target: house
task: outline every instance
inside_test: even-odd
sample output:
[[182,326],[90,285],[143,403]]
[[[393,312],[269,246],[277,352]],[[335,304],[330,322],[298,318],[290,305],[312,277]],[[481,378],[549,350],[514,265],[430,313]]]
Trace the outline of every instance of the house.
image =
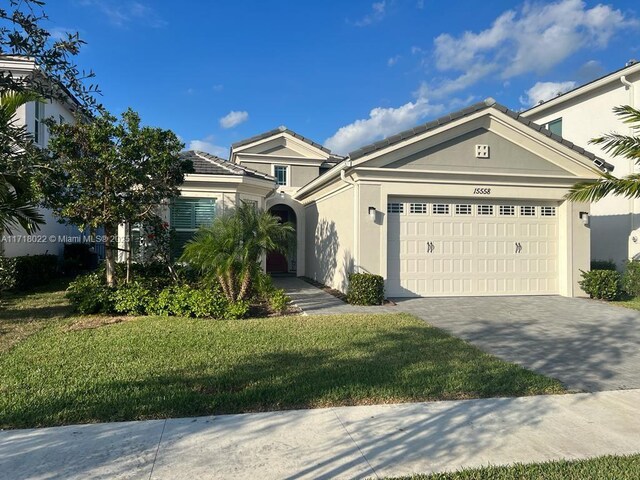
[[[40,226],[40,230],[28,236],[22,228],[12,228],[12,235],[3,234],[0,240],[0,254],[10,257],[25,255],[43,254],[47,253],[61,255],[65,243],[82,240],[81,233],[75,226],[61,223],[57,219],[50,210],[41,208],[40,212],[43,216],[46,223]],[[64,101],[53,99],[45,99],[34,102],[29,102],[18,109],[15,119],[17,125],[25,125],[28,132],[32,134],[37,145],[44,147],[49,143],[49,132],[43,120],[51,118],[59,122],[74,123],[74,113],[79,104],[72,94],[65,90]],[[9,72],[16,78],[42,75],[39,68],[34,61],[26,57],[10,56],[0,56],[0,71]]]
[[[612,111],[615,106],[629,105],[635,108],[640,108],[640,63],[630,61],[625,67],[533,107],[522,114],[525,118],[542,125],[546,125],[552,132],[587,149],[590,140],[605,133],[614,132],[625,134],[634,134]],[[631,200],[623,197],[610,196],[592,205],[590,221],[591,239],[591,259],[612,260],[621,268],[628,259],[640,257],[640,200]],[[597,146],[590,146],[604,159],[615,166],[615,173],[618,177],[639,173],[639,167],[631,160],[620,157],[615,157],[603,151]]]
[[[292,131],[282,127],[232,145],[229,162],[197,151],[183,154],[191,159],[197,157],[196,172],[188,177],[179,202],[199,202],[209,199],[212,215],[246,197],[296,225],[297,248],[284,258],[270,257],[265,264],[270,272],[289,272],[308,277],[345,292],[350,272],[368,272],[383,275],[389,297],[426,296],[562,294],[569,297],[583,294],[578,285],[581,270],[588,270],[590,257],[589,206],[563,199],[569,188],[578,181],[593,181],[599,176],[594,168],[611,170],[614,166],[489,99],[362,148],[343,158],[332,154],[328,149]],[[183,217],[197,219],[196,209]],[[177,227],[174,207],[171,214],[173,227]],[[253,185],[249,191],[237,177]],[[226,166],[227,174],[216,168]]]

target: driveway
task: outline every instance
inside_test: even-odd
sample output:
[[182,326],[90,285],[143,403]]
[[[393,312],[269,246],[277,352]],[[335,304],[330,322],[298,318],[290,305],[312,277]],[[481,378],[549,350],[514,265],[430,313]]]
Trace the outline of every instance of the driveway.
[[487,352],[530,369],[558,379],[570,390],[591,392],[598,391],[640,388],[640,312],[591,300],[550,296],[531,297],[470,297],[398,299],[396,308],[415,315],[436,326],[470,342]]

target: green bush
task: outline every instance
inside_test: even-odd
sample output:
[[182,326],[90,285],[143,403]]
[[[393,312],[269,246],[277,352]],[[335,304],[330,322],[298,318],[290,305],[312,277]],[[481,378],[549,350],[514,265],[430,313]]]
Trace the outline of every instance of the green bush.
[[249,303],[245,301],[236,301],[236,302],[228,304],[224,318],[231,320],[234,319],[240,319],[246,317],[249,311]]
[[582,275],[582,280],[578,283],[584,291],[592,298],[607,300],[614,300],[620,297],[622,292],[621,277],[617,271],[607,270],[594,270],[587,272],[581,271]]
[[45,285],[58,275],[58,256],[50,254],[43,254],[41,255],[28,255],[15,257],[16,283],[15,288],[21,290],[27,290],[36,286]]
[[273,284],[272,276],[261,271],[256,273],[252,283],[252,297],[260,301],[268,301],[273,293],[276,289]]
[[281,314],[285,312],[288,304],[291,300],[291,298],[287,296],[283,289],[277,289],[272,292],[269,298],[269,305],[271,309],[276,313]]
[[608,260],[592,260],[590,266],[590,270],[609,270],[616,271],[617,269],[616,263],[610,259]]
[[78,313],[85,314],[104,313],[114,313],[114,307],[112,299],[113,290],[106,285],[103,277],[95,272],[77,277],[74,281],[69,284],[66,295],[71,304]]
[[16,284],[16,262],[15,258],[9,258],[0,256],[0,292],[14,288]]
[[150,290],[144,287],[141,283],[135,281],[128,284],[124,285],[116,289],[111,296],[114,312],[132,315],[144,315],[147,311],[147,307],[151,299],[151,294]]
[[640,296],[640,261],[635,260],[629,261],[626,265],[626,269],[622,277],[622,285],[625,292],[632,296],[636,297]]
[[226,318],[229,305],[227,301],[221,293],[215,289],[200,289],[191,287],[187,285],[164,288],[157,296],[150,296],[146,310],[148,314],[166,316],[182,316],[202,318]]
[[384,281],[383,276],[365,273],[354,273],[349,275],[349,284],[347,294],[347,301],[352,304],[361,305],[381,305],[384,300]]

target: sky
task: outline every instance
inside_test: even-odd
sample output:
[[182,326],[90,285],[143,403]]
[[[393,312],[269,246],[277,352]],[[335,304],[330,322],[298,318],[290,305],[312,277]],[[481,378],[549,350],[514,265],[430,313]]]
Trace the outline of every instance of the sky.
[[187,148],[202,150],[227,158],[231,143],[283,125],[330,148],[334,153],[345,154],[359,147],[489,97],[518,111],[624,66],[632,58],[640,59],[640,5],[635,0],[615,0],[603,3],[578,0],[534,1],[529,2],[460,0],[449,2],[430,0],[269,1],[225,0],[47,0],[45,7],[49,20],[46,25],[54,37],[68,31],[77,31],[87,43],[76,60],[81,68],[93,70],[102,93],[99,99],[113,114],[130,107],[140,113],[144,124],[175,130]]

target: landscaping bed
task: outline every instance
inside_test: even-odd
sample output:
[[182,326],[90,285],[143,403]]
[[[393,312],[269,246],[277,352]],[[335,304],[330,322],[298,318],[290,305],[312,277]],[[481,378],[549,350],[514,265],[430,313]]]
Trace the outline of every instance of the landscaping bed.
[[[559,382],[498,359],[409,315],[296,316],[241,320],[219,320],[172,317],[65,316],[64,302],[60,300],[54,315],[38,320],[38,309],[31,312],[33,321],[42,321],[36,332],[17,341],[0,355],[0,429],[70,424],[334,406],[559,393],[564,391]],[[0,319],[0,327],[4,329],[19,316],[10,302]],[[51,298],[59,298],[59,292],[50,292]]]

